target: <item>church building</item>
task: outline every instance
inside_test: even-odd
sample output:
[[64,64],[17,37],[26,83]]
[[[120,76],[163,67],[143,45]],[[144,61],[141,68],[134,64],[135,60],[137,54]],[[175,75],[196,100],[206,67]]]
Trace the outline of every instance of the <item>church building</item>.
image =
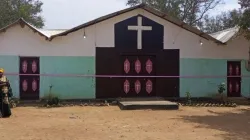
[[[241,37],[234,37],[238,30],[234,28],[209,35],[177,19],[171,17],[152,8],[142,4],[137,6],[125,9],[99,18],[68,30],[52,30],[38,29],[25,21],[24,19],[20,19],[4,28],[0,29],[0,67],[5,68],[5,73],[9,79],[15,96],[23,100],[37,100],[49,93],[57,94],[62,99],[86,99],[144,97],[185,97],[186,92],[190,92],[192,97],[208,97],[217,93],[218,85],[222,83],[226,83],[226,89],[225,94],[230,97],[234,97],[249,96],[250,90],[250,79],[242,75],[249,75],[247,68],[247,61],[249,54],[248,41]],[[228,76],[240,76],[238,77],[226,77]]]

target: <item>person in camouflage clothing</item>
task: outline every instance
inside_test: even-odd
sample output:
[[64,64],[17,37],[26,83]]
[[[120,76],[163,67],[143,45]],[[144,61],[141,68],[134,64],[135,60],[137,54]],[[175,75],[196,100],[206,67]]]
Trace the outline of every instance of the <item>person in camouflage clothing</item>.
[[12,90],[9,82],[6,76],[2,75],[4,74],[4,69],[2,68],[0,68],[0,118],[7,118],[11,116],[11,112],[10,107],[9,98],[12,97]]

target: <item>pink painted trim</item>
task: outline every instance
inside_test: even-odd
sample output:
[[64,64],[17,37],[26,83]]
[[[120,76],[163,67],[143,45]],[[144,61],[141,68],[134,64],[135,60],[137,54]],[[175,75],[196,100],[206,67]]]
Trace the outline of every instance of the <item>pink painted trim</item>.
[[118,75],[95,75],[79,74],[27,74],[11,73],[5,73],[5,75],[14,76],[41,76],[58,77],[101,77],[106,78],[104,77],[115,78],[131,78],[135,77],[136,78],[218,78],[235,77],[240,77],[245,78],[250,77],[250,75],[233,76],[219,75],[198,75],[182,76],[164,76],[166,75],[158,76],[140,76]]

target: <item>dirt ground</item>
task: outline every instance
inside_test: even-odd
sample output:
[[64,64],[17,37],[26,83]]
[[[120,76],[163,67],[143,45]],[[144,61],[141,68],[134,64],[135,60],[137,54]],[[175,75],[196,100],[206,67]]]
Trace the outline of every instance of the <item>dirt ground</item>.
[[19,107],[12,110],[13,114],[11,118],[5,119],[0,119],[0,140],[250,140],[250,107],[242,106],[235,108],[208,108],[182,107],[177,111],[154,111],[150,110],[122,111],[116,106],[108,107],[76,107],[54,108],[49,109],[30,107]]

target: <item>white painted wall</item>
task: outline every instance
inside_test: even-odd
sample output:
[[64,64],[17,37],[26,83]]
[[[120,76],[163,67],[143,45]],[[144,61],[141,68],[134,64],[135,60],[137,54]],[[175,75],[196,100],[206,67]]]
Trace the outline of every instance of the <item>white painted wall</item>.
[[[218,45],[212,41],[209,41],[196,35],[169,22],[161,18],[155,16],[148,12],[144,12],[144,15],[149,18],[163,25],[164,25],[164,48],[167,49],[180,49],[180,57],[183,58],[200,58],[221,59],[247,59],[248,57],[248,48],[247,41],[246,40],[241,38],[230,41],[228,45],[227,46],[219,45]],[[203,44],[202,47],[200,44],[200,40]]]
[[[212,41],[209,41],[194,34],[171,23],[148,12],[144,10],[140,9],[135,10],[131,11],[116,17],[107,20],[94,25],[90,26],[85,29],[87,31],[86,34],[88,36],[86,40],[87,44],[91,45],[95,44],[95,46],[100,47],[114,47],[114,24],[121,21],[136,15],[140,14],[163,25],[164,25],[164,49],[180,49],[180,58],[199,58],[222,59],[248,59],[248,45],[247,41],[243,38],[239,38],[229,42],[227,46],[218,45]],[[82,30],[72,33],[67,36],[60,38],[63,39],[68,38],[72,38],[75,36],[81,36],[83,33],[83,28]],[[202,41],[204,45],[200,46],[200,41]],[[95,43],[89,43],[93,41]],[[54,40],[58,40],[57,38]],[[93,51],[95,50],[90,49]]]
[[45,38],[34,32],[26,26],[22,28],[18,25],[8,29],[5,33],[1,33],[0,36],[0,55],[9,55],[30,56],[93,56],[93,53],[86,52],[86,50],[90,50],[92,46],[85,44],[87,43],[83,41],[83,38],[78,37],[74,37],[70,39],[64,38],[64,40],[55,41],[49,42],[51,41],[46,41]]
[[[126,13],[112,18],[77,31],[69,34],[65,36],[55,38],[51,41],[46,41],[45,38],[40,36],[41,35],[36,34],[26,26],[22,29],[19,25],[13,27],[9,29],[4,33],[0,33],[0,55],[9,55],[32,56],[95,56],[95,47],[114,47],[114,24],[121,21],[136,15],[140,14],[149,18],[163,25],[164,25],[164,49],[180,49],[180,54],[181,58],[201,58],[224,59],[248,59],[248,46],[246,41],[242,38],[236,39],[232,41],[226,46],[219,46],[212,41],[208,41],[204,39],[161,18],[157,17],[146,11],[141,9],[137,9]],[[84,30],[87,37],[86,39],[83,38]],[[200,47],[200,39],[204,43]]]

